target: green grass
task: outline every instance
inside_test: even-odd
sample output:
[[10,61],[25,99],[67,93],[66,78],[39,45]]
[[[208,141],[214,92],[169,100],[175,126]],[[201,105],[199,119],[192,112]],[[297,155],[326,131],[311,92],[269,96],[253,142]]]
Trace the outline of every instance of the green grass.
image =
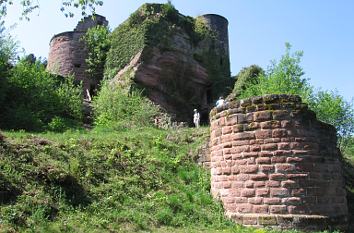
[[[170,130],[162,130],[148,127],[140,128],[133,128],[116,130],[102,128],[89,131],[68,131],[64,133],[47,133],[33,134],[19,131],[5,132],[6,140],[0,143],[0,190],[4,196],[0,200],[0,232],[167,232],[273,233],[278,231],[247,228],[235,224],[224,218],[222,206],[211,198],[209,192],[210,186],[209,173],[195,163],[196,150],[203,144],[208,136],[209,128]],[[287,231],[287,233],[294,233],[297,231]]]

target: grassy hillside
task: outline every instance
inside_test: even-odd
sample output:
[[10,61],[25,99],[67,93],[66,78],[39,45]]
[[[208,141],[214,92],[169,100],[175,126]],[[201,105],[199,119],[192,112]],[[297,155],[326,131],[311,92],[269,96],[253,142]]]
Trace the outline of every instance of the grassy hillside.
[[138,128],[126,130],[95,129],[89,132],[84,131],[68,132],[61,134],[50,133],[34,134],[19,132],[4,132],[6,138],[0,142],[0,232],[173,232],[221,232],[264,233],[272,231],[249,229],[233,224],[224,218],[221,205],[213,200],[209,193],[209,173],[195,163],[196,150],[205,140],[208,135],[208,128],[197,129],[161,130],[153,128]]

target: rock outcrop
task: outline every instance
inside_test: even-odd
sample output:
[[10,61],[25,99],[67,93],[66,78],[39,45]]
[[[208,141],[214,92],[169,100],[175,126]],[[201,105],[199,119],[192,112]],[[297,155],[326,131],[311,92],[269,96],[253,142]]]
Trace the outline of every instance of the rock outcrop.
[[[112,83],[119,84],[125,88],[137,87],[143,90],[147,97],[160,106],[177,121],[183,121],[191,123],[193,109],[197,108],[201,113],[203,122],[208,122],[208,114],[214,101],[218,95],[226,94],[232,85],[229,63],[227,29],[227,20],[221,16],[213,15],[206,16],[208,20],[201,17],[195,19],[181,15],[174,9],[166,13],[162,4],[145,4],[126,21],[113,32],[112,41],[112,47],[107,59],[107,67],[113,77]],[[195,28],[196,22],[204,30],[204,34],[198,34]],[[123,62],[121,60],[115,61],[118,56],[130,57]],[[131,48],[126,48],[135,37],[136,45],[129,45]],[[135,30],[141,33],[143,38],[135,34]],[[217,31],[217,25],[222,25],[221,30]],[[131,49],[130,54],[125,54],[127,49]],[[217,18],[217,23],[210,19]]]

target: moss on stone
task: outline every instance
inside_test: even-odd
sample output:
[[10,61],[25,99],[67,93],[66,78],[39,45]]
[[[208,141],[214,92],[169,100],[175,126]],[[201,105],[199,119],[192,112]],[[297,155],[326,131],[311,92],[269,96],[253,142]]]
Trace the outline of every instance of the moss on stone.
[[149,59],[149,47],[157,47],[163,51],[173,50],[173,46],[170,45],[173,35],[180,32],[185,33],[189,36],[192,45],[197,49],[192,57],[207,69],[209,77],[212,83],[212,99],[216,99],[220,95],[226,95],[231,89],[233,82],[230,76],[230,67],[228,55],[225,51],[218,51],[219,46],[216,37],[216,32],[210,30],[201,17],[195,19],[191,17],[182,15],[169,3],[166,4],[144,4],[123,23],[113,31],[111,37],[112,45],[107,57],[105,72],[105,79],[112,79],[119,71],[126,66],[137,53],[144,50],[142,59]]

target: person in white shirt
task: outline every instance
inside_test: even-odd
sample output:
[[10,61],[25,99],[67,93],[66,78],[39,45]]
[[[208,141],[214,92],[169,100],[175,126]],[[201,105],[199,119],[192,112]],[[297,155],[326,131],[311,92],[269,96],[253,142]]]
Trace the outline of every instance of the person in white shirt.
[[216,103],[216,107],[220,107],[224,105],[225,101],[222,96],[220,96],[218,101]]
[[196,128],[199,128],[200,124],[200,115],[198,111],[196,110],[198,109],[194,109],[193,122]]

